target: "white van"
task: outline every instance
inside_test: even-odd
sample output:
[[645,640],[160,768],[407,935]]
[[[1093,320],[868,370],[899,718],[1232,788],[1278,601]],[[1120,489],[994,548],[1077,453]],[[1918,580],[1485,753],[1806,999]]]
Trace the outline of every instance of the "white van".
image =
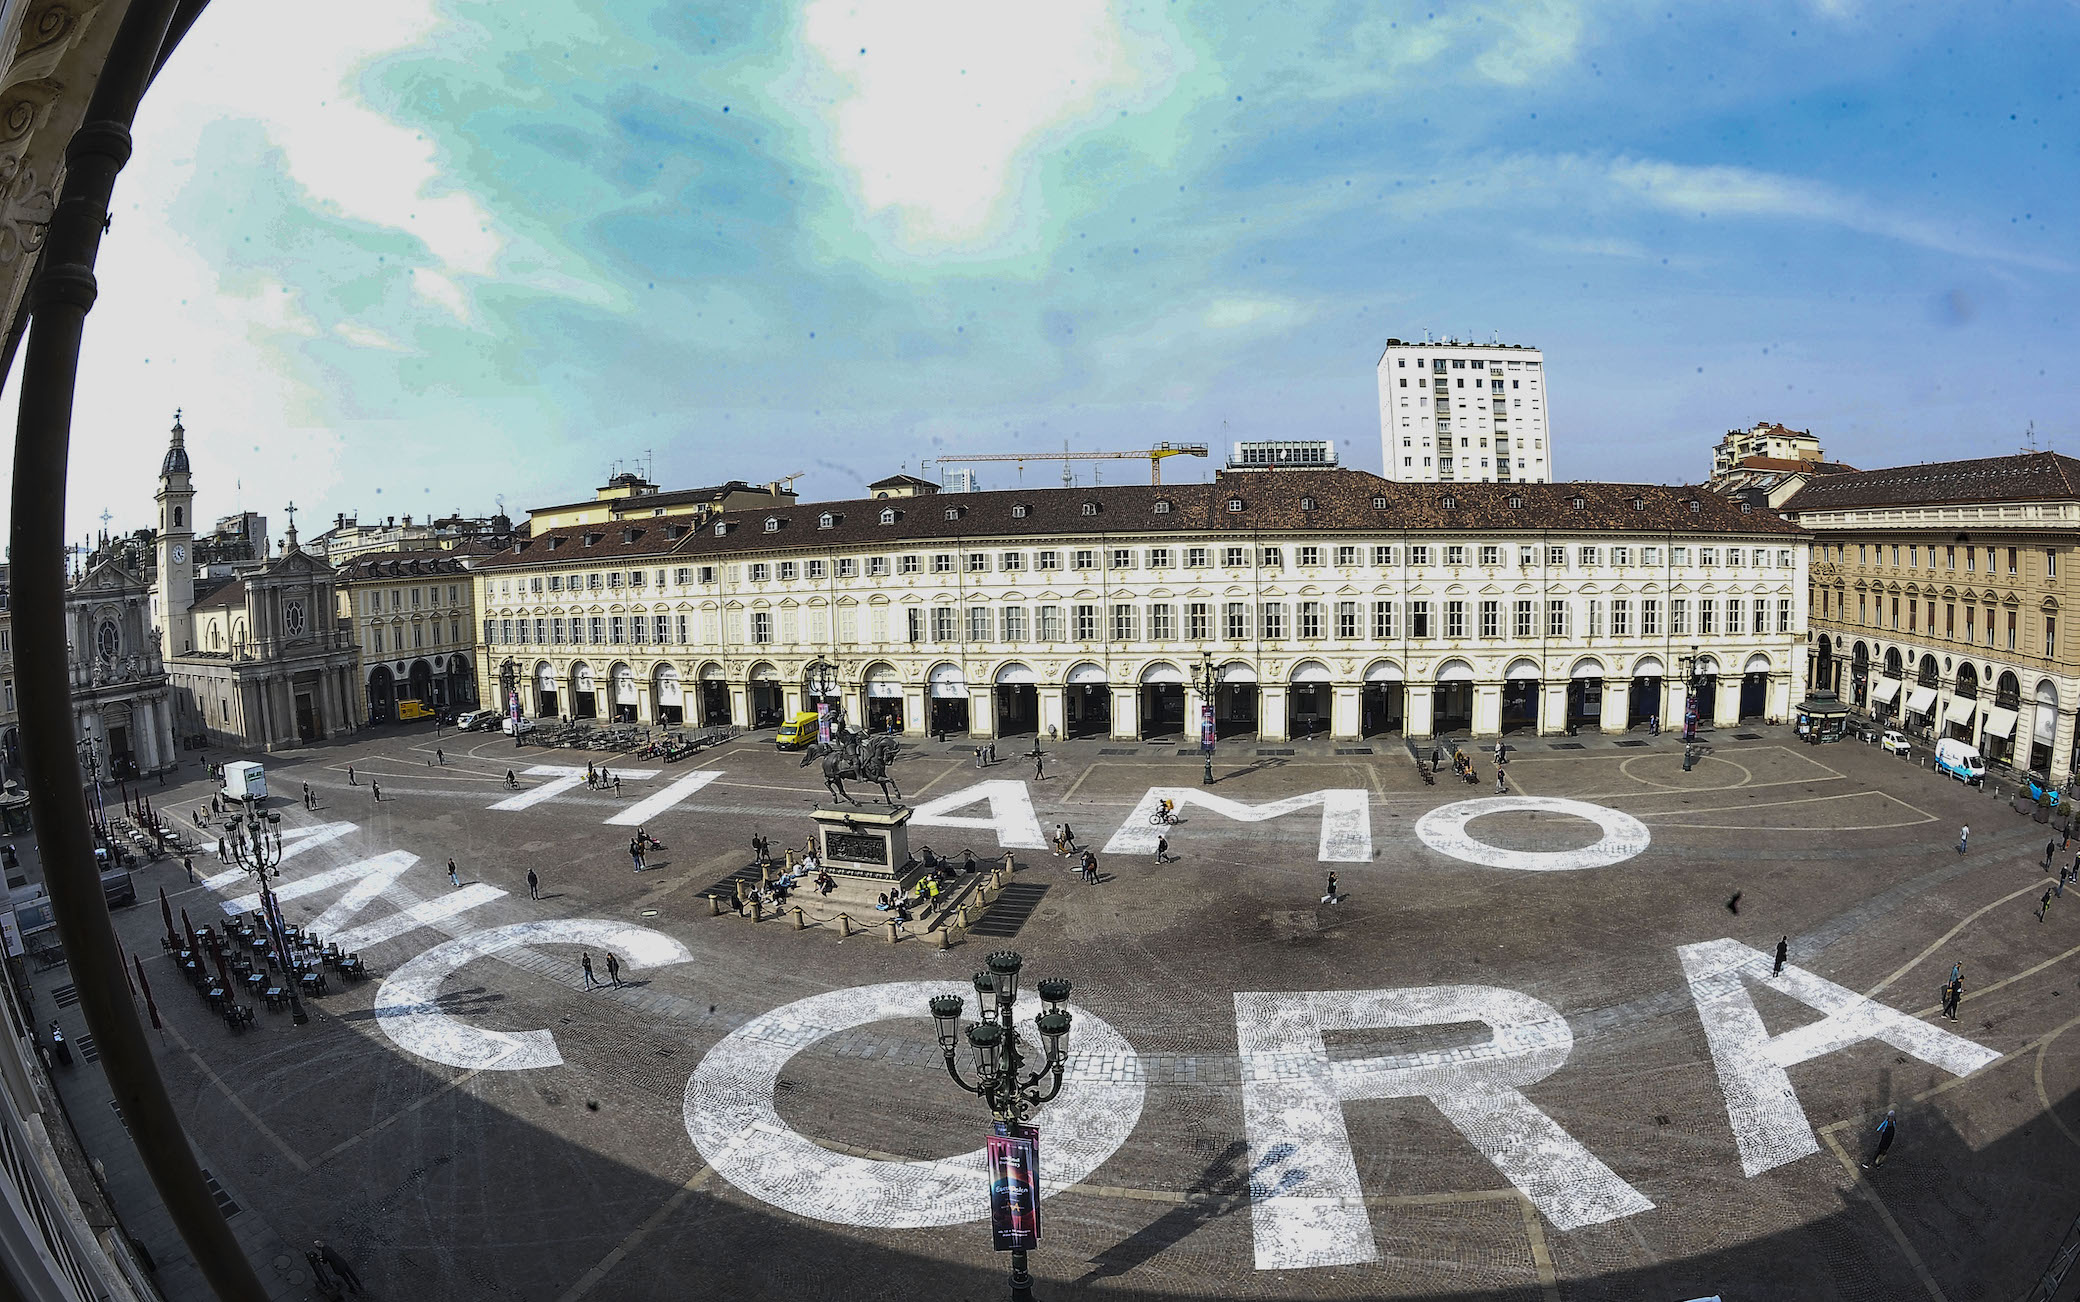
[[1946,738],[1938,741],[1935,748],[1935,768],[1940,772],[1947,773],[1967,783],[1976,785],[1982,783],[1986,772],[1984,761],[1969,742],[1954,738]]
[[258,762],[244,761],[234,761],[223,764],[223,793],[229,800],[238,801],[250,796],[265,802],[267,795],[264,766]]

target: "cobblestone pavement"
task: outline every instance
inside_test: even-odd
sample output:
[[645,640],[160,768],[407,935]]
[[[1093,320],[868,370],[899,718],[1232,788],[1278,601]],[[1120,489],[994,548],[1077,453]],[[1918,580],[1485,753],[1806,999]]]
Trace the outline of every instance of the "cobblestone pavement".
[[[1722,730],[1691,772],[1672,736],[1528,741],[1508,757],[1512,792],[1615,809],[1646,826],[1646,849],[1615,865],[1549,873],[1480,866],[1430,849],[1415,826],[1434,807],[1493,794],[1492,753],[1474,783],[1423,784],[1399,742],[1224,747],[1212,795],[1253,806],[1329,790],[1365,793],[1370,850],[1334,861],[1319,805],[1249,822],[1187,802],[1166,862],[1102,849],[1154,785],[1199,791],[1200,765],[1174,743],[1051,743],[1045,781],[1012,755],[982,773],[959,743],[913,745],[895,767],[906,796],[920,807],[984,780],[1021,783],[1042,827],[1066,820],[1103,861],[1092,886],[1043,849],[1014,850],[1031,909],[1010,938],[935,944],[710,914],[702,891],[745,865],[754,832],[798,846],[822,785],[762,735],[740,740],[608,793],[583,786],[503,811],[505,770],[617,760],[416,729],[266,759],[290,845],[281,885],[335,875],[283,905],[288,918],[351,934],[378,975],[402,982],[437,944],[514,924],[586,918],[655,930],[687,955],[624,972],[620,989],[584,990],[576,946],[529,933],[401,996],[376,979],[316,999],[307,1027],[263,1010],[255,1033],[231,1036],[181,984],[159,942],[158,889],[199,923],[252,883],[189,886],[177,863],[139,872],[140,905],[117,916],[169,1023],[160,1058],[211,1172],[273,1243],[341,1245],[378,1296],[515,1299],[998,1296],[1005,1260],[991,1250],[979,1170],[971,1219],[947,1227],[891,1228],[894,1210],[865,1204],[823,1220],[762,1202],[716,1171],[688,1136],[688,1080],[716,1045],[796,1000],[887,982],[939,982],[958,992],[990,948],[1016,946],[1028,977],[1068,975],[1077,1006],[1114,1027],[1131,1050],[1072,1045],[1069,1086],[1142,1099],[1127,1142],[1046,1200],[1035,1267],[1043,1295],[1581,1299],[2021,1297],[2080,1214],[2077,1004],[2063,1004],[2080,954],[2080,894],[2036,917],[2047,829],[1995,799],[1860,744],[1803,747],[1780,728]],[[772,1085],[773,1125],[854,1160],[930,1163],[977,1149],[985,1118],[950,1082],[920,1002],[915,1014],[805,1036]],[[1711,989],[1747,993],[1771,1061],[1719,1062],[1680,950],[1732,939],[1766,957],[1783,936],[1804,986],[1728,969]],[[554,1048],[525,1071],[449,1066],[397,1043],[398,1014],[520,1038],[547,1030]],[[1795,1158],[1748,1176],[1735,1130],[1782,1124],[1782,1101],[1743,1104],[1721,1072],[1783,1073],[1806,1122]],[[1597,841],[1598,826],[1546,806],[1476,816],[1471,834],[1512,854],[1558,856]],[[1860,996],[1999,1056],[1962,1076],[1950,1051],[1837,1033],[1883,1020],[1859,1002],[1823,1027],[1820,989]],[[635,874],[617,815],[697,767],[720,775],[647,823],[669,847]],[[1369,1260],[1280,1265],[1318,1240],[1265,1241],[1287,1214],[1357,1226]],[[1284,1145],[1253,1134],[1252,1090],[1329,1091]],[[1407,1082],[1475,1083],[1515,1069],[1482,1107],[1450,1112]],[[995,829],[915,826],[912,843],[1000,858]],[[369,861],[395,851],[417,857],[381,892],[342,908]],[[1901,1139],[1880,1168],[1860,1166],[1884,1110],[1896,1107]],[[1957,1022],[1936,1009],[1952,963],[1963,963],[1968,993]],[[169,814],[208,796],[200,780],[157,797]],[[1322,1126],[1348,1135],[1347,1177],[1334,1170]],[[1714,1004],[1714,1027],[1738,1024],[1741,1008]]]

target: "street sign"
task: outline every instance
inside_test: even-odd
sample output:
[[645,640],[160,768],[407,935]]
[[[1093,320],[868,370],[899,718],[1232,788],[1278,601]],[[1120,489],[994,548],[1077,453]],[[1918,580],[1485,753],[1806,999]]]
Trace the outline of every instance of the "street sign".
[[996,1133],[986,1137],[986,1151],[990,1182],[990,1198],[994,1248],[999,1251],[1023,1251],[1035,1248],[1040,1243],[1037,1128],[999,1122]]

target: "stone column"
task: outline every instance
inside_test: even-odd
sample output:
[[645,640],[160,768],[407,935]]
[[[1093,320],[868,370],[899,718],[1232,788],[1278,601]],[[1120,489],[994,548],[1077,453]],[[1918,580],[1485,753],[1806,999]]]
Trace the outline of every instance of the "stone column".
[[982,740],[994,739],[997,735],[994,689],[992,685],[977,685],[972,683],[968,685],[969,705],[969,733],[971,737]]
[[1362,684],[1339,685],[1332,687],[1331,724],[1331,738],[1341,740],[1354,740],[1360,738],[1362,731]]
[[1629,708],[1630,680],[1625,678],[1605,678],[1604,683],[1600,727],[1607,733],[1622,733],[1629,725]]
[[1662,693],[1661,725],[1664,730],[1673,730],[1679,733],[1683,727],[1687,688],[1685,680],[1673,675],[1664,675]]
[[2051,748],[2050,767],[2050,776],[2054,783],[2061,781],[2070,774],[2076,723],[2076,711],[2060,708],[2057,717],[2058,721]]
[[1406,738],[1428,738],[1434,736],[1434,684],[1411,681],[1405,685],[1404,720],[1403,732]]
[[1259,739],[1263,741],[1290,741],[1289,687],[1283,683],[1259,683]]
[[1043,740],[1048,737],[1050,728],[1057,738],[1065,733],[1065,687],[1054,684],[1041,684],[1036,687],[1036,701],[1038,713],[1038,735]]
[[904,730],[913,736],[926,734],[929,730],[930,718],[928,687],[904,685]]
[[782,690],[782,706],[783,720],[805,710],[805,695],[803,687],[798,683],[784,683]]
[[1501,734],[1502,683],[1498,682],[1477,682],[1474,687],[1470,733],[1479,736],[1495,736]]
[[1716,727],[1729,728],[1739,724],[1740,691],[1742,680],[1740,676],[1721,673],[1718,678],[1718,688],[1712,722]]
[[1766,714],[1781,721],[1791,720],[1793,715],[1793,701],[1791,693],[1791,686],[1793,675],[1790,671],[1772,671],[1768,676]]
[[1564,735],[1567,725],[1568,692],[1570,680],[1553,681],[1541,680],[1539,714],[1536,731],[1537,735]]
[[1135,685],[1111,684],[1108,689],[1111,696],[1110,737],[1115,740],[1137,741],[1141,735],[1140,712],[1140,689]]

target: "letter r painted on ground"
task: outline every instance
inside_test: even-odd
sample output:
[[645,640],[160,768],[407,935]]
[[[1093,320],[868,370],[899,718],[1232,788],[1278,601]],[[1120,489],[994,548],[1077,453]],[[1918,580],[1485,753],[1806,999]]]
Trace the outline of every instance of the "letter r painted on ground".
[[[1793,965],[1772,978],[1773,957],[1729,938],[1681,947],[1677,951],[1702,1023],[1745,1174],[1749,1177],[1820,1151],[1819,1145],[1785,1069],[1874,1039],[1957,1076],[1967,1075],[2000,1058],[1999,1053],[1881,1004]],[[1747,987],[1748,982],[1764,983],[1827,1015],[1822,1020],[1770,1037]]]
[[1152,855],[1164,830],[1151,821],[1161,799],[1170,799],[1181,811],[1191,806],[1240,822],[1261,822],[1317,806],[1323,811],[1317,856],[1321,862],[1370,862],[1372,858],[1369,794],[1365,789],[1328,789],[1256,805],[1205,793],[1201,787],[1155,787],[1148,791],[1106,845],[1105,852],[1132,855]]
[[[1494,986],[1446,986],[1389,990],[1235,994],[1237,1030],[1243,1081],[1243,1111],[1251,1164],[1252,1231],[1258,1270],[1368,1263],[1378,1256],[1342,1108],[1349,1100],[1427,1098],[1556,1228],[1573,1229],[1647,1211],[1652,1205],[1518,1091],[1558,1070],[1571,1053],[1573,1036],[1559,1012],[1533,997]],[[1331,1061],[1323,1032],[1485,1022],[1492,1037],[1475,1048]]]

